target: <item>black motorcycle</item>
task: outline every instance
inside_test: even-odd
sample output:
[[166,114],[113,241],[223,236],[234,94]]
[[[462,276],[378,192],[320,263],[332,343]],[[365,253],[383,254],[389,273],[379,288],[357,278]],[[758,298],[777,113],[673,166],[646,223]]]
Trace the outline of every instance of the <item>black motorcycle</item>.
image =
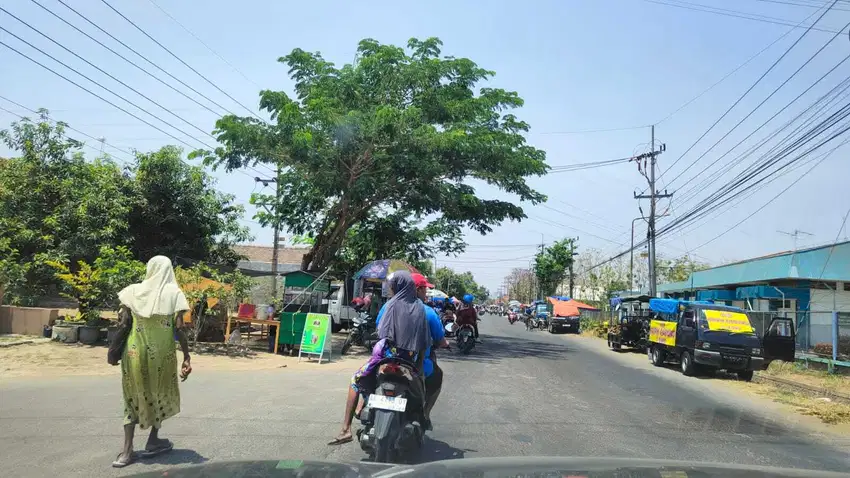
[[365,312],[360,312],[352,321],[353,325],[350,329],[349,334],[342,346],[340,354],[344,355],[354,345],[366,347],[369,352],[378,340],[376,320],[372,318]]
[[474,349],[475,345],[474,328],[468,324],[462,324],[459,328],[457,332],[456,340],[458,348],[463,354],[469,354]]
[[388,463],[400,463],[410,460],[421,447],[424,439],[424,384],[414,364],[399,358],[388,358],[382,360],[376,367],[376,391],[368,397],[360,415],[363,427],[356,432],[362,450],[366,452],[373,461]]

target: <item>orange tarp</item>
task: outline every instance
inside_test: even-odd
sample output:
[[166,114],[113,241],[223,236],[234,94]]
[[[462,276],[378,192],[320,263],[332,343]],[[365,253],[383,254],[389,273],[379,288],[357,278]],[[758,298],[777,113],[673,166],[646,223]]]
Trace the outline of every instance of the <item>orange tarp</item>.
[[[232,285],[224,284],[208,278],[201,277],[198,282],[181,285],[181,288],[184,292],[198,290],[202,290],[210,288],[220,288],[228,291],[232,290]],[[212,298],[207,298],[207,308],[214,308],[219,302],[218,298],[210,297]],[[192,323],[192,310],[185,312],[183,317],[185,323]]]
[[582,302],[578,301],[574,299],[570,299],[572,300],[566,302],[574,306],[579,309],[599,310],[598,308],[594,307]]
[[569,303],[573,301],[561,301],[551,297],[549,297],[548,300],[553,306],[553,315],[557,317],[568,317],[579,316],[580,312],[575,305]]

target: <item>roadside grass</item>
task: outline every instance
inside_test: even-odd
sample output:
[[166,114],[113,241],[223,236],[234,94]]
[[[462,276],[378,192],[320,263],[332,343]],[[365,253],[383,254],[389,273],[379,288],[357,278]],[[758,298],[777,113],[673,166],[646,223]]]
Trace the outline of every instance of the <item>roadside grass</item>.
[[803,364],[779,361],[772,361],[768,368],[760,373],[769,377],[775,377],[794,381],[811,387],[824,389],[830,391],[844,392],[845,393],[850,392],[850,377],[844,375],[827,373],[826,371],[806,368]]
[[831,401],[820,397],[815,398],[808,395],[779,388],[771,384],[763,383],[753,383],[752,385],[757,393],[765,396],[777,402],[792,406],[801,414],[818,418],[825,423],[834,425],[844,423],[850,423],[850,405],[841,402]]

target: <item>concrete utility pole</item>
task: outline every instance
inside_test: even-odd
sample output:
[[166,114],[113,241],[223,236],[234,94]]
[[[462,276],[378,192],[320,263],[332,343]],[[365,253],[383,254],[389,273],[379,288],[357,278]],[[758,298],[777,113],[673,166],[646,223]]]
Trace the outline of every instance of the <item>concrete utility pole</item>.
[[577,237],[570,241],[570,251],[569,274],[569,296],[571,299],[574,298],[574,271],[573,264],[574,262],[573,258],[579,254],[575,250],[575,242],[579,239]]
[[[262,183],[266,187],[271,183],[275,183],[275,201],[271,208],[270,212],[273,217],[272,223],[273,227],[273,245],[271,271],[272,277],[272,297],[273,301],[277,299],[277,292],[279,252],[280,219],[278,213],[281,197],[281,189],[279,186],[279,180],[281,172],[280,166],[276,166],[276,178],[263,178],[255,177],[255,182]],[[268,204],[262,204],[268,210]]]
[[[668,198],[674,196],[665,190],[663,194],[656,194],[655,173],[657,155],[666,150],[666,144],[661,144],[660,148],[656,152],[655,145],[655,126],[651,125],[651,135],[650,152],[636,156],[633,160],[637,161],[640,169],[640,160],[649,159],[649,176],[648,178],[650,195],[639,195],[635,194],[635,199],[650,199],[650,214],[648,220],[648,229],[647,236],[649,248],[649,278],[650,296],[655,298],[657,291],[657,277],[655,268],[656,262],[655,240],[656,234],[656,200],[662,198]],[[646,177],[645,173],[641,171],[644,176]]]

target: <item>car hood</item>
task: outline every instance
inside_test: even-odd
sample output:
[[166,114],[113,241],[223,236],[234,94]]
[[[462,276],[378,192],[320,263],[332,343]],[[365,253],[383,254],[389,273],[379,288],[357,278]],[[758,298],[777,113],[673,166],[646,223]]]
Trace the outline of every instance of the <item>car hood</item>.
[[569,476],[603,478],[611,477],[656,478],[671,476],[712,478],[717,477],[737,478],[752,477],[770,477],[785,478],[808,477],[813,478],[850,477],[844,473],[758,466],[643,459],[613,458],[510,457],[492,457],[445,460],[415,465],[394,465],[365,462],[339,463],[303,460],[242,461],[210,464],[149,472],[131,476],[151,478],[166,476],[170,478],[266,477],[309,478],[404,477],[455,478],[464,476],[479,477],[485,474],[496,477]]

